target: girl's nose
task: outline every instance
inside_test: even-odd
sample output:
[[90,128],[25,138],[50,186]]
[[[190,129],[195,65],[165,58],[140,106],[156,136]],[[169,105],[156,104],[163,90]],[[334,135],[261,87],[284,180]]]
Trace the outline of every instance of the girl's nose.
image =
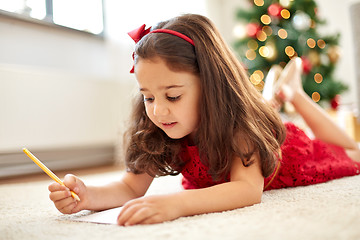
[[162,103],[157,103],[154,105],[153,112],[154,116],[164,116],[168,114],[169,112],[169,110],[166,104]]

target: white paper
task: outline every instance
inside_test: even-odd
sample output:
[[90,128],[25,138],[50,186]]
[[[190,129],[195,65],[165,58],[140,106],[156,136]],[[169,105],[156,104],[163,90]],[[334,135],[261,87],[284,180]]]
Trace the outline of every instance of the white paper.
[[110,209],[83,216],[72,220],[78,221],[87,222],[106,224],[117,224],[117,218],[122,208],[123,207],[120,207],[116,208]]

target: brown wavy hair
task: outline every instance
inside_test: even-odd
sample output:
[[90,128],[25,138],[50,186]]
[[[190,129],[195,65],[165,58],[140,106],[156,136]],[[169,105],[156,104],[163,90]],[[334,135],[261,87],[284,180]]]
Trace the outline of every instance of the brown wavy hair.
[[[198,149],[203,163],[209,167],[209,173],[215,180],[224,179],[229,173],[235,155],[241,158],[244,166],[252,165],[251,156],[255,153],[259,153],[262,173],[265,178],[273,172],[280,153],[280,147],[285,137],[285,128],[277,112],[264,101],[261,95],[249,81],[247,73],[225,42],[212,22],[204,16],[192,14],[185,14],[160,23],[154,28],[170,29],[181,33],[191,38],[194,42],[195,46],[180,38],[166,33],[152,33],[145,36],[137,43],[135,50],[135,64],[143,59],[152,59],[159,57],[164,60],[169,68],[174,71],[187,71],[198,75],[201,81],[200,124],[193,140]],[[153,176],[174,175],[180,173],[183,166],[179,153],[183,141],[169,138],[164,132],[153,124],[146,114],[142,96],[140,95],[135,99],[131,121],[131,125],[125,135],[127,141],[125,161],[129,172],[140,173],[145,172]]]

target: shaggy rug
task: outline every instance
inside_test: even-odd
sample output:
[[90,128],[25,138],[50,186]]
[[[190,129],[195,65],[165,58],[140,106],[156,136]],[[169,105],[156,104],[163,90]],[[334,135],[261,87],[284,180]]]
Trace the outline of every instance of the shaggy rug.
[[[82,216],[91,214],[90,210],[71,215],[63,215],[57,211],[48,197],[47,187],[51,180],[24,183],[0,185],[0,240],[17,239],[67,239],[82,240],[99,239],[103,240],[110,239],[168,239],[243,239],[264,239],[268,240],[291,239],[317,239],[360,239],[360,176],[354,176],[331,181],[323,184],[309,186],[268,191],[263,194],[262,203],[249,207],[218,213],[214,213],[181,218],[176,220],[159,224],[127,227],[121,227],[116,225],[100,224],[73,221]],[[157,194],[181,191],[180,177],[163,177],[155,180],[149,190],[148,194]],[[116,171],[107,173],[84,176],[81,178],[88,184],[102,184],[117,179],[122,174]]]

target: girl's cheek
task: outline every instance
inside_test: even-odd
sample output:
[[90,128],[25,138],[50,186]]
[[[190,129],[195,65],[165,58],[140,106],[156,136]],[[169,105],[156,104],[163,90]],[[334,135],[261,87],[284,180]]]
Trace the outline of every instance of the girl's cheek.
[[155,124],[154,119],[154,117],[152,113],[152,109],[150,108],[145,108],[146,115],[148,116],[151,121]]
[[151,109],[150,111],[149,107],[145,106],[145,111],[147,116],[150,118],[152,116],[148,113],[151,113]]

